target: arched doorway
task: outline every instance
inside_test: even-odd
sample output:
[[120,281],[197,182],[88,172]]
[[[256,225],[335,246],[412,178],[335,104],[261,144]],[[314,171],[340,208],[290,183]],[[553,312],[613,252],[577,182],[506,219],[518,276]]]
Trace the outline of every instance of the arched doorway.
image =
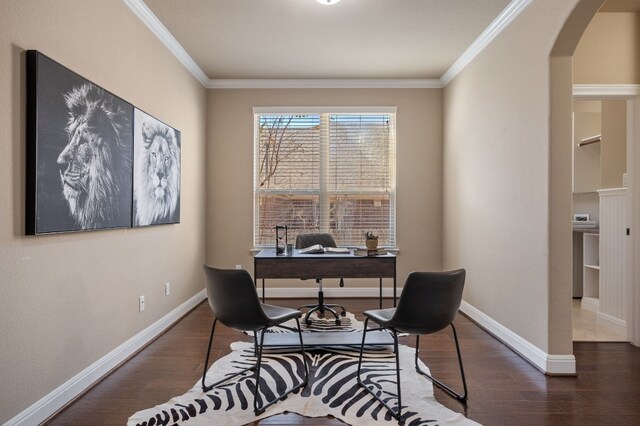
[[[572,139],[572,117],[573,83],[572,62],[574,52],[586,28],[605,1],[601,0],[580,0],[564,25],[553,48],[550,59],[551,101],[550,157],[550,183],[557,179],[566,179],[567,170],[571,170],[571,154],[567,141]],[[557,283],[563,283],[561,273],[554,274],[554,253],[559,253],[570,248],[564,230],[564,225],[572,213],[567,207],[567,200],[570,196],[564,187],[550,185],[550,249],[551,255],[550,304],[549,315],[551,324],[556,320],[565,320],[571,316],[567,313],[568,306],[562,298],[562,294],[566,294],[566,286]],[[640,238],[632,232],[629,236],[630,256],[626,263],[631,266],[628,272],[628,285],[627,290],[628,308],[627,331],[629,340],[636,345],[640,344],[640,326],[636,307],[640,305],[640,292],[637,287],[640,275],[640,251],[633,247],[640,247]],[[629,211],[631,230],[635,230],[640,223],[639,188],[640,184],[638,174],[633,172],[633,167],[628,167],[628,191],[632,202]],[[628,152],[630,164],[639,164],[640,149],[633,149]],[[635,124],[639,122],[638,108],[634,108]],[[550,328],[550,343],[553,343],[554,335]],[[635,125],[636,141],[639,126]]]

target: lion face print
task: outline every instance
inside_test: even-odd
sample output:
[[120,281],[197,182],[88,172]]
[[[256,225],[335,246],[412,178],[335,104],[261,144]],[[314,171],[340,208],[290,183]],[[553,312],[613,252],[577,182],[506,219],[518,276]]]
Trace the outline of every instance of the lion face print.
[[66,131],[68,135],[68,142],[56,160],[59,171],[63,195],[67,202],[71,215],[80,229],[89,229],[107,227],[119,222],[126,213],[122,208],[121,197],[130,168],[130,148],[123,143],[121,136],[122,123],[127,121],[125,114],[113,101],[113,96],[90,84],[85,84],[73,89],[64,96],[69,115]]
[[135,225],[142,226],[160,223],[168,223],[176,221],[179,213],[180,167],[180,151],[176,132],[172,128],[161,123],[156,120],[150,118],[142,123],[140,133],[142,145],[139,149],[135,180]]

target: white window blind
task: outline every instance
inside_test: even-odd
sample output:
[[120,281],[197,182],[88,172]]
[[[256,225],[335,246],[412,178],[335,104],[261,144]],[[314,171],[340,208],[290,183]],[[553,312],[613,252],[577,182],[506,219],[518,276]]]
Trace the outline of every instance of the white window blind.
[[379,245],[395,247],[395,112],[371,112],[369,108],[366,113],[349,112],[289,113],[262,111],[254,114],[255,149],[254,212],[254,246],[259,247],[273,245],[275,241],[274,225],[288,225],[289,242],[293,242],[297,233],[318,232],[331,232],[339,246],[364,246],[364,231],[370,231],[379,236]]

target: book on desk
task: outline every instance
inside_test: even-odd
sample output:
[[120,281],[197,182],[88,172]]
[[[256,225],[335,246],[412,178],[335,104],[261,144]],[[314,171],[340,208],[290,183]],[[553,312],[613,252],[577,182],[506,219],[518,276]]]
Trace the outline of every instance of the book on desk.
[[381,256],[386,255],[388,254],[387,250],[378,248],[378,249],[371,250],[365,249],[355,249],[354,251],[354,255],[357,256]]
[[325,253],[340,254],[350,254],[351,252],[349,248],[343,247],[325,247],[321,244],[317,244],[312,246],[298,250],[300,254],[321,254]]

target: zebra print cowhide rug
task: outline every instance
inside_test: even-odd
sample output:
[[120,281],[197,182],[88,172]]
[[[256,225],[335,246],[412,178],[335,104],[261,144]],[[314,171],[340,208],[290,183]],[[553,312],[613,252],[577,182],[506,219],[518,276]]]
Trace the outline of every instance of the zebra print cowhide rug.
[[[309,417],[333,416],[351,425],[398,425],[397,421],[367,393],[358,386],[356,379],[359,349],[350,347],[310,349],[306,353],[309,369],[309,382],[305,388],[270,407],[262,415],[255,417],[253,410],[253,395],[254,383],[253,374],[249,373],[224,383],[208,392],[202,392],[200,380],[184,395],[178,396],[161,405],[135,413],[128,421],[128,426],[191,425],[242,425],[277,414],[288,412],[297,413]],[[448,409],[435,401],[431,381],[415,372],[414,364],[415,349],[404,345],[400,345],[403,416],[406,425],[473,425],[478,424]],[[284,349],[264,349],[260,388],[260,396],[270,400],[278,393],[297,384],[302,380],[303,362],[301,354]],[[395,378],[395,358],[390,347],[366,347],[363,362],[363,379],[365,383],[375,383],[384,396],[390,398],[391,405],[397,404]],[[232,353],[216,361],[207,372],[206,383],[213,383],[236,371],[254,364],[256,360],[252,343],[234,341],[231,345]],[[362,323],[349,314],[337,329],[344,331],[362,329]],[[331,330],[328,322],[316,318],[306,332]],[[421,367],[428,372],[426,366],[420,361]]]

